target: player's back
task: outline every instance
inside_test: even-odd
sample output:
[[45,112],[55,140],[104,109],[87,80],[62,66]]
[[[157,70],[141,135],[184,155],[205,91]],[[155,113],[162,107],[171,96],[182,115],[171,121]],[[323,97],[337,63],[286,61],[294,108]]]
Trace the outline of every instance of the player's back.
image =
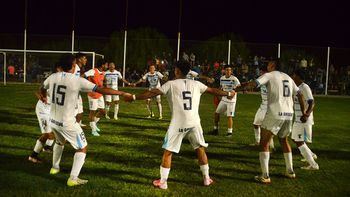
[[287,119],[291,120],[293,117],[293,94],[296,94],[297,88],[293,80],[286,74],[282,72],[278,71],[273,71],[264,75],[269,75],[270,79],[266,86],[267,88],[268,96],[267,94],[268,100],[268,109],[275,118],[282,119]]
[[200,82],[188,79],[175,79],[177,80],[170,81],[165,84],[161,87],[163,93],[166,93],[172,114],[171,124],[180,124],[184,127],[192,126],[196,125],[200,123],[200,119],[198,111],[199,109],[200,97],[202,93],[206,91],[207,87]]
[[52,120],[51,122],[59,126],[64,126],[69,125],[75,123],[75,116],[74,111],[77,101],[79,92],[81,89],[80,85],[81,81],[90,83],[83,78],[77,77],[73,74],[64,72],[59,72],[51,75],[44,83],[44,87],[48,89],[49,94],[51,98],[50,100],[51,104],[51,110],[50,117]]

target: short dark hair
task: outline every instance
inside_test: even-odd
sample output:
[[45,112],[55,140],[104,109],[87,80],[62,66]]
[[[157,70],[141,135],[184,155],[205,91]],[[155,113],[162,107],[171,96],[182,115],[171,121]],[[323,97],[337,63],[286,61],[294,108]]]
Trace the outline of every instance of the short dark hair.
[[100,59],[96,61],[98,62],[97,63],[96,67],[99,68],[103,66],[106,62],[104,59]]
[[305,74],[306,74],[304,70],[298,69],[297,69],[292,73],[297,76],[302,80],[305,80]]
[[228,64],[224,66],[225,70],[227,68],[232,68],[234,67],[230,64]]
[[61,56],[57,65],[59,67],[61,67],[64,72],[67,72],[72,69],[72,68],[75,58],[72,54],[65,54]]
[[78,52],[75,56],[76,59],[78,59],[82,57],[86,57],[86,54],[84,53]]
[[184,76],[186,76],[190,70],[191,67],[189,62],[187,61],[178,61],[177,63],[176,61],[175,67],[177,67],[181,72]]

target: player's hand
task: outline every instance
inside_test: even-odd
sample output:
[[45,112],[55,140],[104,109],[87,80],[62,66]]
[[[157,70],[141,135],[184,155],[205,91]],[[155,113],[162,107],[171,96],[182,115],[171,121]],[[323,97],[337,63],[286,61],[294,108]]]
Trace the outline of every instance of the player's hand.
[[215,79],[213,78],[207,78],[207,82],[210,83],[214,83]]
[[230,92],[231,96],[227,96],[227,99],[233,99],[234,95],[235,97],[236,92],[234,91],[232,91]]
[[129,93],[126,93],[122,96],[124,97],[124,101],[128,102],[132,102],[134,99],[133,100],[133,95]]
[[304,123],[308,120],[308,116],[305,114],[303,114],[303,115],[300,119],[301,122]]

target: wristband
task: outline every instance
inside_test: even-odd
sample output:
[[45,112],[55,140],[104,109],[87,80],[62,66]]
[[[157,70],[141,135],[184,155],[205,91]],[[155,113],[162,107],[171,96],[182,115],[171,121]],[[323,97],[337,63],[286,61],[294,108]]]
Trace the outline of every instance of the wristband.
[[228,97],[230,97],[231,96],[231,92],[228,92]]
[[132,95],[134,101],[135,99],[136,101],[136,95]]

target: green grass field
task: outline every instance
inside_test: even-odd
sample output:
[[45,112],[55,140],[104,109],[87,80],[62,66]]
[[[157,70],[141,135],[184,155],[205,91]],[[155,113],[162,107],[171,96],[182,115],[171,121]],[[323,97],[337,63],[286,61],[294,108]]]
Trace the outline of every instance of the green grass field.
[[[147,111],[143,100],[131,103],[121,102],[119,121],[102,119],[98,124],[102,131],[100,137],[93,137],[88,129],[84,129],[89,145],[89,150],[80,177],[90,180],[87,185],[69,189],[65,184],[71,169],[74,150],[68,143],[65,147],[61,164],[61,172],[54,176],[49,175],[51,164],[52,155],[48,153],[39,154],[44,160],[44,164],[33,164],[27,160],[40,134],[39,128],[34,110],[37,101],[33,93],[40,85],[19,85],[11,84],[6,86],[0,86],[0,190],[0,196],[110,196],[122,195],[137,196],[350,196],[350,120],[350,98],[344,98],[316,97],[315,120],[313,143],[309,147],[318,155],[319,171],[303,171],[299,167],[306,164],[300,162],[301,156],[293,144],[294,168],[297,176],[295,180],[286,179],[282,176],[285,170],[283,155],[278,142],[276,151],[271,155],[270,166],[271,185],[262,185],[254,182],[253,177],[260,173],[260,168],[257,149],[249,146],[254,140],[252,125],[255,113],[260,103],[260,96],[255,94],[239,94],[234,125],[235,134],[230,138],[225,137],[226,127],[226,121],[223,116],[220,123],[220,136],[213,136],[206,134],[212,129],[214,108],[211,95],[203,95],[201,102],[200,113],[206,140],[209,144],[207,151],[210,167],[210,174],[216,183],[209,187],[202,186],[202,178],[197,162],[196,155],[187,141],[183,144],[180,153],[173,156],[173,163],[168,182],[169,189],[165,191],[153,188],[152,181],[159,177],[159,169],[162,153],[161,145],[168,125],[170,116],[167,101],[163,98],[163,107],[165,116],[164,120],[146,119]],[[83,100],[85,105],[84,123],[88,124],[87,98],[84,94]],[[140,92],[140,89],[124,89],[133,92]],[[157,114],[156,105],[153,106]]]

